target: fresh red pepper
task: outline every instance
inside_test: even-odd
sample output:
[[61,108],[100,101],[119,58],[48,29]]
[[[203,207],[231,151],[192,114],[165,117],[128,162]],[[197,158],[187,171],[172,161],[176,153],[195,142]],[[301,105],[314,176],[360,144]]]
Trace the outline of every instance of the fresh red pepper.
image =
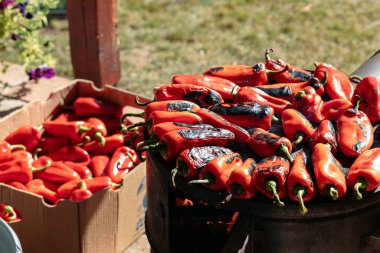
[[265,63],[259,62],[253,66],[241,65],[226,65],[218,67],[213,67],[206,70],[202,75],[217,77],[221,78],[226,79],[242,87],[247,86],[254,86],[268,84],[268,76],[276,74],[285,72],[288,68],[287,66],[282,67],[281,70],[275,71],[265,69]]
[[285,204],[280,200],[285,197],[287,192],[286,187],[286,180],[289,173],[290,165],[289,161],[287,159],[277,156],[271,156],[260,161],[257,165],[253,175],[253,178],[256,189],[270,199],[274,199],[274,203],[281,207]]
[[112,135],[120,132],[119,125],[120,127],[120,117],[111,116],[107,115],[97,115],[97,118],[101,120],[106,126],[108,135]]
[[69,199],[72,201],[77,202],[81,202],[90,198],[93,196],[93,193],[88,189],[86,184],[84,180],[78,182],[78,189],[75,189],[71,194]]
[[21,145],[25,146],[26,150],[30,152],[33,152],[38,146],[41,139],[41,134],[38,128],[35,127],[29,124],[24,124],[18,128],[7,135],[4,139],[7,142],[12,145]]
[[122,146],[117,149],[114,153],[110,159],[109,164],[109,165],[104,172],[105,176],[107,176],[111,178],[112,182],[119,184],[122,183],[123,180],[126,174],[128,174],[138,163],[138,157],[136,151],[128,147],[124,146]]
[[10,145],[8,142],[4,141],[0,141],[0,162],[7,160],[7,159],[10,155],[12,151],[16,149],[20,149],[25,151],[26,149],[24,145]]
[[252,102],[256,103],[260,105],[265,105],[269,106],[273,108],[276,115],[280,115],[282,111],[286,109],[287,108],[291,108],[292,104],[288,101],[271,96],[259,89],[254,87],[243,87],[238,90],[236,89],[233,91],[234,103],[239,103]]
[[228,121],[243,128],[247,129],[257,127],[267,130],[271,127],[273,121],[278,123],[279,119],[275,117],[273,108],[269,106],[246,102],[247,103],[227,104],[217,104],[209,107],[208,109],[213,112],[216,113]]
[[343,73],[338,70],[330,64],[322,63],[317,65],[316,69],[314,71],[314,76],[320,80],[324,79],[324,72],[327,73],[327,80],[325,84],[325,88],[326,92],[331,99],[335,99],[342,98],[351,101],[353,94],[353,87],[349,78]]
[[314,198],[316,194],[316,190],[312,179],[310,174],[307,169],[306,165],[307,161],[307,157],[304,151],[300,149],[296,155],[289,174],[287,178],[287,183],[288,195],[291,200],[299,202],[299,212],[303,215],[307,213],[307,209],[303,203],[310,201]]
[[109,155],[113,153],[116,149],[124,145],[124,139],[122,134],[116,134],[109,136],[105,137],[105,144],[104,146],[100,146],[99,147],[98,142],[94,141],[89,142],[83,145],[82,148],[88,152],[91,156],[100,155]]
[[92,172],[86,165],[79,163],[77,163],[69,161],[63,161],[64,164],[76,172],[77,172],[80,177],[80,178],[85,179],[92,178]]
[[358,200],[362,199],[362,195],[360,191],[368,192],[375,190],[379,186],[380,182],[380,148],[374,148],[363,152],[360,156],[359,155],[351,166],[346,175],[348,185],[354,190],[355,196]]
[[64,146],[72,145],[71,144],[71,140],[68,138],[49,137],[43,137],[40,142],[39,147],[41,150],[42,154],[50,154],[63,147]]
[[300,112],[310,121],[314,123],[320,123],[324,118],[321,112],[321,107],[322,109],[323,102],[322,98],[318,95],[316,93],[313,87],[307,87],[302,90],[298,92],[294,98],[295,102],[294,103],[294,108]]
[[91,160],[88,152],[84,149],[80,147],[70,145],[72,146],[66,146],[59,149],[50,154],[49,153],[50,158],[54,161],[69,161],[82,164],[86,166],[89,165]]
[[62,122],[52,121],[44,121],[42,125],[43,125],[44,131],[47,136],[61,138],[67,138],[71,140],[71,142],[75,144],[81,142],[83,139],[83,134],[92,130],[92,126],[89,124],[83,121]]
[[63,112],[58,115],[58,116],[53,119],[53,121],[62,122],[67,122],[74,121],[78,120],[78,117],[73,113],[75,112]]
[[345,99],[334,99],[332,100],[326,101],[322,103],[321,110],[321,114],[324,119],[327,119],[333,122],[337,120],[341,115],[345,113],[347,109],[352,108],[352,106],[351,102]]
[[57,193],[60,198],[65,199],[69,199],[72,193],[79,188],[81,183],[79,182],[85,182],[87,189],[93,194],[94,194],[108,187],[113,187],[114,185],[109,177],[105,176],[100,176],[102,177],[98,177],[82,180],[84,179],[76,179],[69,181],[64,184],[63,184],[57,189]]
[[296,145],[300,143],[308,141],[314,133],[315,130],[309,120],[298,111],[294,109],[287,109],[282,112],[281,117],[284,132],[289,139],[293,141],[292,145]]
[[362,153],[367,150],[372,146],[374,138],[374,130],[372,125],[369,119],[366,114],[358,109],[359,105],[358,102],[354,109],[347,109],[345,113],[337,120],[337,139],[340,150],[347,156],[353,157],[358,156]]
[[33,172],[34,168],[32,166],[33,159],[31,154],[26,151],[17,151],[10,154],[6,160],[0,163],[0,182],[5,182],[18,181],[22,183],[26,183],[33,179]]
[[250,147],[252,151],[261,157],[266,158],[275,155],[285,156],[288,160],[292,162],[294,160],[291,156],[292,149],[292,145],[289,139],[285,137],[281,137],[275,134],[260,128],[255,128],[250,130],[252,131],[251,137],[247,141],[248,146]]
[[0,205],[0,218],[4,220],[5,222],[9,223],[13,223],[17,222],[21,220],[21,216],[19,212],[16,209],[9,205],[2,203]]
[[92,97],[77,97],[73,103],[73,107],[75,115],[78,117],[91,117],[97,115],[114,115],[118,117],[122,114],[122,107],[112,102],[107,101],[99,99]]
[[359,79],[360,81],[354,90],[354,94],[352,98],[352,103],[355,104],[359,100],[364,100],[360,104],[360,110],[367,114],[368,117],[373,124],[380,121],[380,84],[375,76],[370,76],[363,78],[354,75],[351,79]]
[[189,184],[201,184],[213,190],[217,191],[221,190],[225,190],[227,186],[227,181],[231,172],[235,169],[243,165],[243,162],[239,153],[232,153],[232,154],[228,154],[217,157],[208,162],[199,174],[199,179],[195,180],[189,182]]
[[15,188],[25,191],[27,190],[25,185],[23,183],[16,181],[12,181],[10,182],[6,182],[6,184]]
[[331,152],[329,144],[318,143],[314,146],[313,151],[313,161],[314,173],[319,192],[322,195],[330,198],[333,200],[335,200],[342,197],[346,194],[347,188],[346,180],[344,170],[342,166],[337,159],[336,160]]
[[105,136],[107,136],[107,129],[105,123],[96,117],[90,117],[82,120],[87,123],[91,126],[91,131],[87,132],[86,135],[95,140],[98,141],[100,146],[104,146],[105,144]]
[[250,136],[248,132],[243,128],[228,121],[222,117],[212,111],[205,108],[202,108],[195,113],[200,117],[202,122],[209,124],[215,127],[226,129],[231,131],[235,136],[235,140],[238,142],[245,142]]
[[282,60],[283,59],[275,59],[275,60],[270,58],[270,52],[273,52],[273,49],[267,49],[265,52],[265,58],[266,60],[265,67],[270,70],[278,70],[282,69],[286,66],[288,66],[288,70],[286,72],[275,74],[270,76],[270,79],[278,83],[292,83],[303,82],[309,80],[312,76],[310,72],[306,70],[290,65]]
[[96,156],[92,156],[91,159],[90,167],[94,176],[95,177],[99,177],[104,175],[104,172],[109,165],[109,161],[110,159],[108,156],[104,155],[98,155]]
[[57,194],[57,193],[51,190],[46,187],[44,181],[40,179],[33,179],[26,184],[26,187],[28,191],[34,193],[43,197],[43,199],[54,205],[58,204],[59,198]]
[[316,130],[311,138],[311,140],[310,145],[312,149],[317,143],[326,143],[330,144],[331,150],[331,151],[334,155],[336,153],[338,149],[338,145],[336,137],[336,133],[331,121],[327,120],[323,120]]
[[213,76],[197,75],[188,75],[180,74],[172,77],[172,84],[192,84],[209,88],[216,91],[221,95],[224,100],[232,100],[232,95],[231,97],[232,90],[236,84],[226,79]]
[[79,179],[80,177],[77,172],[76,172],[61,161],[52,161],[52,159],[46,156],[42,156],[33,162],[33,167],[38,167],[41,169],[35,169],[33,172],[33,177],[44,180],[46,182],[58,183],[62,184],[74,179]]

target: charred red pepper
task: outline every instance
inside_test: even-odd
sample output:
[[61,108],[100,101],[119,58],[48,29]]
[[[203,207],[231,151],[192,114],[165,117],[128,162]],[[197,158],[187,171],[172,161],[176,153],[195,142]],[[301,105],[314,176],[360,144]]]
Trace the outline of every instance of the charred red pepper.
[[43,199],[54,205],[58,204],[59,198],[57,194],[57,193],[51,190],[46,187],[44,181],[40,179],[33,179],[26,184],[26,187],[28,191],[34,193],[43,197]]
[[89,142],[83,145],[82,148],[88,152],[91,156],[98,155],[109,155],[113,153],[116,149],[124,145],[124,139],[122,134],[116,134],[109,136],[105,137],[105,144],[104,146],[100,146],[99,147],[98,142],[94,141]]
[[287,109],[282,112],[281,117],[284,132],[288,138],[292,141],[293,146],[298,144],[304,142],[308,141],[314,133],[315,130],[309,120],[298,111],[294,109]]
[[362,199],[362,195],[360,191],[368,192],[375,190],[379,186],[380,182],[380,148],[374,148],[363,152],[360,156],[359,155],[351,166],[346,175],[348,185],[354,190],[355,196],[358,200]]
[[313,161],[314,173],[319,192],[322,195],[328,197],[333,200],[343,197],[346,193],[347,187],[344,169],[337,159],[336,160],[331,152],[329,144],[318,143],[314,146],[313,151]]
[[77,117],[91,117],[97,115],[114,115],[118,117],[122,114],[122,107],[114,103],[92,97],[77,97],[73,103],[73,108],[74,112]]
[[275,59],[275,60],[270,58],[270,53],[273,52],[273,49],[267,49],[265,52],[265,58],[266,60],[265,67],[270,70],[278,70],[282,69],[286,66],[288,66],[288,70],[286,72],[275,74],[270,76],[270,79],[278,83],[290,83],[303,82],[309,80],[312,76],[310,72],[306,70],[290,65],[281,59]]
[[91,160],[88,152],[84,149],[80,147],[76,146],[66,146],[57,150],[50,154],[49,153],[50,158],[54,161],[69,161],[82,164],[86,166],[90,164],[90,160]]
[[4,221],[8,223],[12,223],[17,222],[21,220],[21,216],[19,212],[11,206],[6,204],[1,203],[0,206],[0,218],[4,220]]
[[363,100],[360,104],[360,110],[367,114],[368,117],[372,123],[376,123],[380,121],[380,84],[375,76],[370,76],[363,78],[354,75],[351,79],[359,79],[359,83],[356,87],[352,99],[353,105],[359,100]]
[[233,170],[243,165],[243,161],[238,153],[233,153],[231,154],[227,154],[213,159],[206,164],[199,174],[199,179],[195,180],[189,182],[189,184],[201,184],[213,190],[222,190],[226,189],[227,185],[227,181],[230,174]]
[[234,124],[246,129],[254,127],[258,127],[267,130],[271,127],[272,122],[278,122],[279,120],[274,114],[274,110],[269,106],[246,102],[247,103],[227,104],[217,104],[210,107],[208,109],[213,112],[216,113],[228,121]]
[[202,75],[217,77],[221,78],[226,79],[242,87],[247,86],[254,86],[268,84],[268,76],[276,74],[285,72],[288,68],[288,66],[284,66],[279,70],[274,71],[272,70],[267,70],[264,63],[259,62],[253,66],[241,65],[226,65],[218,67],[214,67],[206,70]]
[[261,157],[266,158],[275,155],[285,156],[288,160],[292,162],[294,160],[291,156],[292,149],[292,145],[289,139],[285,137],[281,137],[275,134],[260,128],[255,128],[250,130],[252,131],[251,137],[247,141],[248,146],[250,147],[252,151]]
[[114,153],[110,159],[109,164],[109,165],[104,172],[105,176],[107,176],[111,178],[112,182],[119,184],[122,183],[123,180],[126,174],[128,174],[138,163],[138,157],[136,151],[128,147],[124,146],[119,148],[114,152]]
[[320,123],[323,119],[324,121],[324,116],[322,115],[321,110],[323,104],[323,100],[320,96],[316,94],[315,90],[311,87],[307,87],[302,90],[298,92],[294,98],[295,101],[294,104],[295,109],[302,113],[308,120],[314,123]]
[[287,183],[288,195],[291,200],[299,202],[299,212],[303,215],[307,213],[307,209],[304,204],[304,202],[308,202],[314,198],[316,194],[316,190],[312,179],[310,174],[307,169],[306,165],[307,161],[307,157],[304,151],[300,149],[296,155],[289,174],[287,178]]
[[333,122],[337,120],[341,115],[345,113],[347,109],[351,108],[352,106],[351,102],[345,99],[333,99],[335,100],[324,101],[321,107],[321,114],[324,119],[327,119]]
[[317,143],[326,143],[330,144],[331,150],[331,151],[334,155],[336,153],[338,149],[338,145],[336,137],[336,133],[334,128],[332,124],[329,120],[325,120],[321,122],[321,123],[315,131],[311,139],[310,145],[312,149]]
[[265,105],[269,106],[273,108],[276,115],[280,115],[282,111],[286,109],[286,108],[290,108],[293,106],[292,105],[289,101],[271,96],[259,89],[254,87],[243,87],[238,90],[236,89],[233,91],[234,103],[239,103],[252,102],[256,103],[260,105]]
[[353,94],[353,87],[349,78],[343,73],[338,70],[330,64],[322,63],[317,65],[316,69],[314,71],[314,76],[320,80],[324,79],[324,72],[327,73],[327,80],[325,86],[326,92],[331,99],[335,99],[342,98],[351,101]]
[[25,146],[26,150],[30,152],[33,152],[38,146],[41,139],[41,134],[39,129],[29,124],[25,124],[16,129],[7,135],[4,139],[7,142],[12,145],[21,145]]
[[287,192],[286,187],[286,180],[289,173],[290,165],[289,161],[287,159],[277,156],[271,156],[260,161],[257,165],[253,175],[253,178],[256,189],[270,199],[274,199],[274,203],[281,207],[285,204],[280,200],[285,197]]
[[232,95],[231,97],[232,90],[236,84],[226,79],[213,76],[197,75],[188,75],[180,74],[172,77],[172,84],[192,84],[209,88],[216,91],[221,95],[224,100],[232,100]]
[[90,167],[94,176],[95,177],[99,177],[104,175],[104,172],[109,165],[109,161],[110,159],[108,156],[104,155],[98,155],[96,156],[92,156],[91,159]]
[[372,125],[369,119],[366,114],[358,109],[359,105],[359,101],[354,108],[347,109],[345,113],[337,120],[337,139],[340,150],[347,156],[353,157],[358,156],[362,153],[367,150],[372,146],[374,138],[374,130]]

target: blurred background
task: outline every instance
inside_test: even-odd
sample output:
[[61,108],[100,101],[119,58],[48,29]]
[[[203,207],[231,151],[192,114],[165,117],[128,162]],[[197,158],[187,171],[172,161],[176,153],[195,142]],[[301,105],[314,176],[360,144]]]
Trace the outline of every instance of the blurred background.
[[[170,82],[173,75],[181,73],[200,74],[206,69],[213,66],[236,64],[253,65],[259,61],[264,61],[264,52],[266,48],[274,48],[273,58],[281,58],[293,65],[305,68],[313,68],[314,61],[331,63],[348,75],[380,48],[380,6],[378,0],[315,0],[311,1],[283,0],[268,0],[264,1],[254,0],[198,0],[175,1],[163,0],[118,0],[119,23],[118,30],[120,42],[120,53],[122,68],[122,79],[116,86],[152,97],[152,88],[161,84]],[[61,0],[60,6],[50,14],[50,26],[43,31],[55,44],[54,56],[57,60],[57,69],[58,75],[72,78],[67,21],[65,15],[65,1]],[[0,57],[17,63],[17,56],[10,51],[0,53]]]

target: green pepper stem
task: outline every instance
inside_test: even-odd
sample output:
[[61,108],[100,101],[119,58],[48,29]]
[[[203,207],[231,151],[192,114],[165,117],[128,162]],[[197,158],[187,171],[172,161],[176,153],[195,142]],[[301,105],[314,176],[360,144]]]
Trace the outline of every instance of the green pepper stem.
[[339,198],[339,194],[338,190],[337,190],[335,185],[331,185],[330,187],[329,185],[328,192],[328,196],[333,200],[337,200]]
[[130,125],[125,128],[127,132],[128,131],[129,131],[140,126],[146,126],[148,123],[148,121],[140,121],[142,122],[138,122]]
[[158,139],[156,138],[151,138],[140,142],[136,144],[136,148],[138,148],[142,146],[146,146],[154,144],[158,142]]
[[308,210],[305,206],[304,204],[303,197],[305,194],[305,190],[301,189],[297,191],[297,196],[299,204],[299,208],[298,208],[301,215],[305,215],[308,211]]
[[355,185],[354,186],[354,193],[357,200],[361,200],[362,199],[362,195],[360,191],[361,190],[365,190],[368,186],[368,185],[364,179],[358,179]]
[[232,89],[231,94],[233,98],[235,98],[239,90],[240,86],[236,84]]
[[325,86],[327,81],[328,75],[326,71],[321,71],[324,73],[324,77],[320,82],[321,85],[324,86]]
[[317,67],[320,65],[320,62],[314,62],[314,66]]
[[106,141],[106,140],[102,133],[98,131],[96,133],[95,131],[94,138],[94,139],[99,141],[99,146],[104,146]]
[[12,221],[16,219],[17,218],[17,214],[12,206],[8,205],[7,204],[4,208],[3,213],[6,215],[10,214],[11,215],[7,217],[9,221]]
[[290,162],[291,163],[293,163],[294,160],[289,151],[288,147],[284,144],[283,143],[281,144],[280,145],[278,149],[279,152],[283,153]]
[[356,81],[360,82],[363,78],[361,76],[357,75],[353,75],[349,77],[350,81],[355,82]]
[[10,145],[10,150],[13,151],[15,149],[23,149],[21,150],[26,151],[26,147],[24,145],[20,144],[13,144],[15,145]]
[[145,103],[141,103],[139,100],[138,96],[136,96],[135,99],[135,103],[140,106],[145,106],[155,101],[155,99],[152,100]]
[[85,145],[87,143],[91,141],[91,137],[87,135],[83,137],[83,141],[82,142],[77,144],[77,146],[81,147]]
[[265,50],[265,57],[266,61],[271,60],[270,55],[270,53],[273,53],[273,49],[271,48],[269,48]]
[[301,90],[295,95],[294,99],[295,97],[295,100],[299,101],[300,100],[306,96],[307,94],[306,90]]
[[225,205],[232,199],[233,195],[232,193],[231,193],[227,195],[224,200],[223,200],[219,203],[215,205],[215,208],[219,209],[223,207]]
[[127,154],[125,155],[129,157],[133,165],[136,166],[139,164],[137,163],[136,163],[134,158],[132,154],[128,151],[127,150],[125,154]]
[[208,179],[199,179],[197,180],[193,180],[188,182],[188,184],[211,184],[210,180]]
[[271,121],[271,123],[277,124],[281,122],[279,118],[278,118],[274,115],[273,114]]
[[174,168],[173,170],[172,168],[171,175],[171,186],[174,188],[176,188],[175,178],[178,172],[178,168]]
[[39,147],[34,151],[33,158],[35,160],[39,159],[38,158],[38,155],[41,151],[42,153],[42,148]]
[[77,185],[80,189],[87,189],[87,186],[85,181],[83,180],[82,180],[78,182]]
[[274,202],[272,202],[278,205],[276,206],[283,207],[285,205],[280,199],[278,194],[276,188],[277,183],[273,180],[270,180],[266,182],[265,188],[268,192],[272,193],[274,197]]
[[32,168],[32,173],[40,172],[51,166],[52,162],[51,160],[46,160],[46,164],[43,166],[39,168]]
[[94,128],[89,128],[85,126],[81,125],[78,127],[78,132],[76,132],[80,135],[85,132],[88,132],[92,130]]
[[301,132],[298,132],[295,137],[295,139],[292,144],[294,148],[296,146],[304,140],[305,136],[305,134]]
[[269,77],[269,75],[278,74],[285,72],[289,69],[289,65],[287,65],[282,69],[277,71],[273,70],[266,70],[266,73]]
[[144,118],[145,112],[140,112],[142,113],[125,113],[121,118],[121,122],[124,122],[125,118],[128,117],[137,117]]

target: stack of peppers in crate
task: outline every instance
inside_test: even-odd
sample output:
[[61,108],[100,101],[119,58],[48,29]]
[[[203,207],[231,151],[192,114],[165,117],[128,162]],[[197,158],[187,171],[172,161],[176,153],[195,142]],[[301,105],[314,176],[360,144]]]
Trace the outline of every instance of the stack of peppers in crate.
[[[44,121],[41,126],[35,126],[28,124],[23,125],[8,134],[0,143],[0,182],[16,188],[42,196],[46,204],[55,205],[60,201],[66,199],[77,202],[83,201],[89,198],[99,191],[106,188],[115,189],[119,188],[122,184],[124,176],[140,163],[135,148],[138,141],[143,139],[142,133],[138,130],[131,132],[127,135],[123,135],[119,130],[120,120],[123,108],[113,103],[90,97],[77,97],[71,107],[62,105],[62,113],[51,120]],[[3,203],[0,207],[0,217],[9,222],[19,221],[19,213],[10,206]]]
[[[175,75],[172,79],[172,84],[164,84],[154,89],[154,100],[146,104],[146,111],[140,115],[125,114],[124,116],[139,116],[145,119],[144,123],[123,126],[125,133],[143,125],[149,134],[149,138],[138,144],[141,153],[145,151],[157,152],[165,162],[172,166],[172,183],[175,188],[175,177],[180,176],[186,179],[190,185],[200,184],[213,190],[225,192],[226,198],[218,205],[222,206],[232,198],[248,200],[264,195],[282,208],[288,200],[299,202],[299,212],[306,215],[307,209],[304,203],[317,199],[337,200],[344,197],[350,187],[357,199],[363,199],[362,193],[374,191],[380,183],[380,151],[379,144],[380,134],[375,129],[380,120],[380,84],[375,77],[348,77],[330,64],[322,63],[315,63],[315,69],[307,70],[293,66],[280,59],[272,59],[269,54],[273,51],[269,48],[265,53],[265,62],[259,62],[253,66],[239,65],[228,65],[210,68],[201,75]],[[351,82],[358,83],[356,87]]]

